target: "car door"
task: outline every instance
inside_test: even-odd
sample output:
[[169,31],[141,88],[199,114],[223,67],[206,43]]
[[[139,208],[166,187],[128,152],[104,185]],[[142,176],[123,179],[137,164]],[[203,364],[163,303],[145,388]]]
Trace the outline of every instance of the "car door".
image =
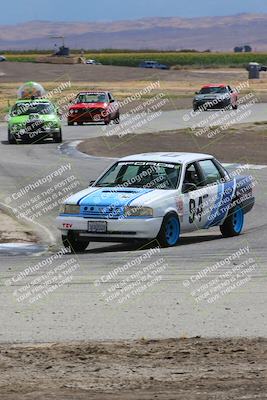
[[204,160],[201,160],[197,162],[203,181],[203,196],[205,196],[205,203],[203,204],[202,219],[201,223],[203,228],[209,228],[220,224],[222,220],[226,217],[234,195],[235,189],[234,181],[229,179],[223,172],[221,168],[217,164],[215,160],[211,159]]
[[203,218],[204,207],[208,196],[208,191],[206,191],[203,180],[204,179],[199,166],[198,166],[197,162],[193,162],[186,165],[183,179],[182,188],[182,192],[183,214],[181,222],[183,232],[188,232],[203,228],[206,222]]

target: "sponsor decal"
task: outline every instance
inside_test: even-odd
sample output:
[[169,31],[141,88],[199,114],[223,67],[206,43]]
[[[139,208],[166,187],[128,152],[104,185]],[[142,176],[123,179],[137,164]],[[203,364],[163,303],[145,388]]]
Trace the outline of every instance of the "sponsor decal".
[[176,200],[176,205],[179,217],[180,217],[181,221],[183,221],[184,207],[183,198],[182,200],[179,196]]
[[69,223],[63,223],[62,226],[63,224],[63,228],[68,229],[72,228],[73,224]]

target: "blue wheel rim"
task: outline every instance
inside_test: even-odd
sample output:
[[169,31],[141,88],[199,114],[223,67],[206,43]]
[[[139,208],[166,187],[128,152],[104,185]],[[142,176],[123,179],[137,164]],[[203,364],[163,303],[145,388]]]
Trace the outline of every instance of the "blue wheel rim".
[[174,245],[178,241],[180,233],[180,229],[179,222],[176,217],[173,217],[169,218],[166,224],[166,240],[169,246],[170,245]]
[[243,227],[244,219],[244,215],[243,211],[241,207],[237,207],[237,208],[233,214],[233,228],[236,233],[240,233]]

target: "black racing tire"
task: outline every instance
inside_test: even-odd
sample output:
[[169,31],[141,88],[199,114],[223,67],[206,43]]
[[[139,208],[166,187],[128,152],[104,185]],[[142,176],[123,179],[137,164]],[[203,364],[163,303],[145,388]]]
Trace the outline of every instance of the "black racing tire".
[[55,143],[61,143],[62,141],[62,131],[60,128],[60,131],[56,133],[53,134],[53,139]]
[[107,116],[104,120],[104,124],[106,125],[109,125],[111,121],[111,119],[109,115],[108,118]]
[[238,105],[236,104],[237,105],[232,105],[232,108],[233,110],[237,110],[238,109]]
[[193,106],[193,111],[195,112],[199,110],[199,107],[196,105]]
[[114,124],[119,124],[120,122],[120,115],[121,114],[117,113],[113,121],[114,121]]
[[220,227],[220,231],[221,231],[223,237],[225,238],[237,236],[242,232],[244,221],[244,211],[241,206],[237,205],[230,211],[227,217],[224,222]]
[[75,124],[73,122],[69,122],[68,120],[67,125],[69,126],[73,126]]
[[62,235],[62,242],[64,247],[67,248],[71,247],[71,253],[81,253],[85,251],[88,246],[90,242],[89,240],[79,240],[78,237],[70,232],[69,231],[68,235]]
[[83,122],[77,122],[78,127],[79,126],[82,126],[83,124]]
[[11,133],[8,129],[8,143],[11,144],[15,144],[17,143],[16,139],[12,133],[11,135]]
[[161,247],[171,247],[176,246],[180,238],[180,224],[179,219],[176,213],[174,212],[169,212],[163,219],[163,220],[157,239]]

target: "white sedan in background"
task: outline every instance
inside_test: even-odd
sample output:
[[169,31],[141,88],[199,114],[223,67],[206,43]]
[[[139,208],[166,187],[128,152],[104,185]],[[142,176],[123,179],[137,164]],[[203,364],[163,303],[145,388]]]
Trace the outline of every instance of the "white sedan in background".
[[86,249],[90,241],[119,242],[131,242],[135,240],[147,241],[156,239],[162,247],[175,246],[179,241],[181,234],[211,227],[219,226],[223,237],[229,237],[239,235],[242,231],[244,220],[244,214],[251,210],[254,204],[254,198],[252,194],[252,181],[250,176],[239,176],[232,179],[228,173],[218,161],[212,155],[193,153],[177,153],[146,153],[125,157],[116,162],[88,188],[68,198],[63,206],[57,220],[58,227],[61,231],[63,244],[71,247],[74,252],[80,252]]
[[97,60],[91,59],[87,59],[86,62],[86,64],[93,65],[103,65],[101,63],[96,61]]

